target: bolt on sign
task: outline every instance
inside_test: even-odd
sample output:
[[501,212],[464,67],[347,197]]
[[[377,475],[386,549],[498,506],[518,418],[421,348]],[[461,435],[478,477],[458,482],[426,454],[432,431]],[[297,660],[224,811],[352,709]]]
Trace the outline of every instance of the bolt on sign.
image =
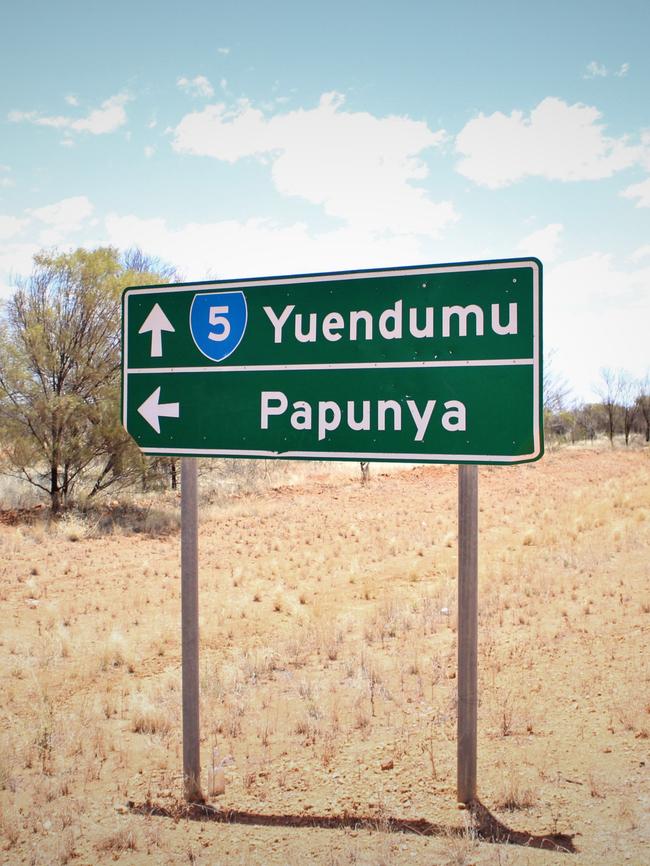
[[421,462],[510,464],[538,460],[543,454],[542,404],[542,265],[537,259],[508,260],[132,288],[123,293],[123,424],[144,453],[163,455],[352,460],[370,459]]

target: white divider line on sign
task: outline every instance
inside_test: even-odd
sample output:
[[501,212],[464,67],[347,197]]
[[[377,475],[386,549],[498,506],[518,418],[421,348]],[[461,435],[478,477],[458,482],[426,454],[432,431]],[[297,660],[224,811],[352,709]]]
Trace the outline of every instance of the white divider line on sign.
[[131,368],[126,369],[126,374],[202,373],[253,372],[300,370],[307,371],[344,369],[348,370],[357,369],[441,368],[450,367],[520,366],[530,366],[534,364],[534,358],[516,358],[514,359],[492,359],[470,360],[383,362],[349,362],[322,364],[285,364],[263,365],[227,366],[195,366],[173,367]]

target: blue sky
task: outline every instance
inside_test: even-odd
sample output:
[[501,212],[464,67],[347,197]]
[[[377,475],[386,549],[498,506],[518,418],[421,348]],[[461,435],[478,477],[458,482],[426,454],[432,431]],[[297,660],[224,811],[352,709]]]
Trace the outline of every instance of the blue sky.
[[639,378],[650,368],[650,64],[647,47],[650,21],[649,2],[399,2],[136,2],[25,2],[4,8],[6,40],[0,60],[0,298],[9,295],[16,275],[28,273],[37,249],[103,245],[138,246],[175,264],[185,280],[431,263],[536,255],[545,265],[545,343],[556,371],[570,381],[575,399],[591,398],[602,367],[624,368]]

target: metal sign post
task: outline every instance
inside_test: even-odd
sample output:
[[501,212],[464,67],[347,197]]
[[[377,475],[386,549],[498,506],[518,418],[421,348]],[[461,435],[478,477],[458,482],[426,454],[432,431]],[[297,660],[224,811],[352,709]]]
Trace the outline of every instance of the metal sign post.
[[468,804],[476,799],[477,759],[477,707],[478,703],[477,672],[478,600],[477,582],[478,564],[478,467],[474,465],[460,465],[458,476],[458,698],[457,735],[457,802]]
[[183,771],[185,795],[188,802],[203,802],[200,779],[199,660],[198,585],[198,500],[196,459],[183,457],[181,464],[181,612],[182,634],[182,716],[183,738]]

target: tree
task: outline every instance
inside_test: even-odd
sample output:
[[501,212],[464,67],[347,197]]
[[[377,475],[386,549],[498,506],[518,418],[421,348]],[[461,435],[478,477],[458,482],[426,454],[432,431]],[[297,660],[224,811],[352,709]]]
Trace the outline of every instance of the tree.
[[639,391],[635,403],[638,416],[643,419],[645,439],[646,443],[650,442],[650,374],[646,374],[645,378],[639,383]]
[[580,406],[576,411],[576,424],[578,428],[583,431],[584,437],[593,442],[599,432],[604,431],[607,427],[607,420],[604,407],[599,403],[590,403]]
[[570,388],[565,378],[556,371],[553,362],[553,351],[544,357],[542,389],[543,397],[543,416],[544,430],[548,436],[563,437],[571,426],[570,414],[566,410],[566,403],[570,395]]
[[626,373],[622,371],[619,374],[619,396],[621,407],[625,445],[628,446],[631,431],[637,411],[636,395],[637,383]]
[[571,389],[564,376],[555,369],[553,361],[554,352],[550,352],[544,359],[542,388],[543,392],[543,404],[545,412],[552,414],[562,411],[566,407],[566,403],[570,395]]
[[14,296],[7,302],[0,324],[0,414],[5,458],[10,473],[23,478],[49,495],[53,513],[70,503],[75,487],[84,480],[91,496],[130,475],[139,461],[138,451],[119,421],[119,376],[120,294],[125,285],[156,281],[156,274],[127,269],[114,248],[102,248],[92,251],[81,249],[66,254],[42,253],[35,256],[33,274],[18,282]]
[[128,248],[122,255],[121,260],[124,270],[149,277],[156,280],[160,283],[180,282],[181,279],[176,268],[157,257],[149,255],[137,247]]
[[597,392],[601,398],[607,417],[607,428],[610,441],[613,447],[614,434],[616,429],[617,416],[619,411],[619,404],[621,383],[619,374],[609,368],[603,368],[601,371],[601,382],[597,388]]

